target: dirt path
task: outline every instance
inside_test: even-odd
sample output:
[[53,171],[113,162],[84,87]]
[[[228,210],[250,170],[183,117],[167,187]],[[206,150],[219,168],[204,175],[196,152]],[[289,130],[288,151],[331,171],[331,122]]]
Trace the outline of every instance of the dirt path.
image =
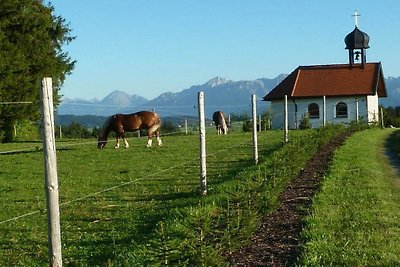
[[299,240],[299,236],[302,229],[302,219],[308,214],[311,203],[312,196],[318,191],[321,178],[329,167],[334,150],[338,147],[342,145],[345,140],[351,133],[346,133],[338,136],[319,149],[317,153],[307,164],[303,170],[285,189],[281,194],[279,198],[281,203],[277,210],[263,218],[262,224],[254,235],[251,240],[251,244],[245,247],[233,254],[229,258],[231,266],[292,266],[295,262],[300,253]]

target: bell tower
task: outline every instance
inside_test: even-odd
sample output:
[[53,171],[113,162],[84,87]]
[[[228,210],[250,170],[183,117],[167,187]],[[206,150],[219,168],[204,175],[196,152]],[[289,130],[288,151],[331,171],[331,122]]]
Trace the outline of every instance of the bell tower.
[[369,47],[369,36],[365,33],[358,29],[358,16],[360,16],[356,10],[354,15],[355,21],[355,29],[346,36],[344,40],[346,45],[345,49],[349,49],[349,62],[350,68],[359,63],[363,69],[366,62],[366,51]]

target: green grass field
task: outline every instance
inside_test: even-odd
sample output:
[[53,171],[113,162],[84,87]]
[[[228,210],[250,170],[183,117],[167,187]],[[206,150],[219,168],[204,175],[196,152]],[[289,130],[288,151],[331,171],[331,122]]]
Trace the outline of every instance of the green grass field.
[[394,149],[397,153],[397,160],[400,160],[400,134],[391,130],[373,129],[357,133],[348,140],[345,145],[338,150],[335,156],[331,170],[324,180],[321,193],[314,200],[312,214],[306,221],[307,229],[303,234],[305,242],[305,254],[300,265],[305,266],[400,266],[400,184],[399,175],[395,172],[385,156],[386,148]]
[[[227,266],[223,256],[247,242],[263,214],[275,208],[278,195],[288,181],[297,174],[319,146],[343,129],[328,127],[322,130],[290,131],[289,143],[282,145],[283,131],[259,132],[259,165],[253,166],[252,134],[237,131],[225,136],[218,136],[213,132],[207,132],[207,170],[208,192],[206,198],[199,195],[199,143],[197,134],[178,136],[171,135],[163,137],[163,147],[145,148],[145,138],[130,138],[130,148],[113,149],[114,140],[110,140],[105,150],[98,150],[95,140],[65,140],[57,142],[57,153],[61,222],[63,265],[68,266]],[[45,208],[44,167],[41,143],[0,144],[1,169],[0,254],[0,266],[48,266],[47,221]],[[370,138],[381,140],[387,132],[377,130],[361,133],[366,135],[364,141]],[[349,142],[351,151],[361,148]],[[314,232],[311,227],[307,236],[309,241]],[[352,167],[351,161],[360,159],[351,157],[346,159]],[[377,141],[375,148],[383,145]],[[381,160],[373,168],[378,169]],[[376,192],[369,188],[371,194]]]
[[[198,136],[194,135],[163,137],[163,147],[145,148],[146,139],[131,138],[129,149],[121,148],[117,150],[113,148],[115,142],[111,139],[105,150],[98,150],[95,140],[78,140],[74,142],[57,142],[57,154],[63,252],[63,260],[64,264],[91,265],[101,264],[115,258],[120,253],[133,244],[145,244],[159,222],[166,218],[171,211],[181,208],[190,207],[199,203],[199,151]],[[0,217],[1,239],[0,265],[46,265],[48,260],[47,255],[47,228],[45,210],[44,167],[41,143],[29,143],[1,144],[0,151],[15,151],[1,155],[1,208]],[[241,133],[222,136],[207,134],[207,174],[209,195],[213,193],[214,188],[230,180],[237,173],[248,167],[253,165],[251,133]],[[282,134],[278,132],[263,132],[259,137],[260,159],[281,145]]]

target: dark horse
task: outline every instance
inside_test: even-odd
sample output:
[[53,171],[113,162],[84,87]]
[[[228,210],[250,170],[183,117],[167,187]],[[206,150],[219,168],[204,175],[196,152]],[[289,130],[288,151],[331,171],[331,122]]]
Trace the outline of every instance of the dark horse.
[[119,142],[122,137],[126,148],[130,147],[125,137],[125,132],[130,132],[137,131],[141,129],[146,129],[148,136],[147,147],[152,147],[152,136],[155,132],[157,140],[159,146],[163,145],[162,144],[159,131],[161,124],[161,120],[158,114],[153,112],[145,111],[140,111],[140,112],[129,114],[117,114],[113,115],[107,119],[102,128],[99,135],[98,140],[98,148],[103,148],[107,143],[107,138],[110,132],[112,131],[116,133],[116,137],[117,139],[115,148],[119,148]]
[[217,131],[218,134],[226,134],[228,133],[228,129],[224,113],[221,111],[217,111],[213,113],[213,120],[215,124]]

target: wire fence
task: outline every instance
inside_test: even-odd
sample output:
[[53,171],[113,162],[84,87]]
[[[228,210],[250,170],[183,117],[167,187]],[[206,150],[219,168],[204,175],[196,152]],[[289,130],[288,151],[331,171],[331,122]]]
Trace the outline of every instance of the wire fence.
[[[178,163],[174,165],[155,172],[151,172],[141,177],[128,181],[120,183],[110,186],[98,191],[87,194],[83,196],[60,203],[60,206],[65,206],[75,202],[78,202],[116,189],[126,186],[136,183],[136,182],[158,176],[163,173],[170,173],[184,166],[193,166],[198,164],[198,159],[194,158],[192,159],[188,158],[185,162]],[[232,144],[223,148],[217,150],[212,153],[208,153],[206,157],[211,158],[215,161],[214,162],[218,160],[217,155],[224,154],[235,149],[239,147],[247,144],[249,148],[247,155],[250,159],[252,154],[251,147],[251,138],[249,137],[244,141],[236,144]],[[82,147],[90,146],[94,146],[98,143],[95,141],[86,141],[84,142],[74,142],[66,143],[62,142],[57,144],[57,149],[63,150],[62,149],[74,147],[79,149]],[[28,217],[33,215],[40,214],[44,214],[42,210],[38,209],[38,210],[31,211],[26,213],[17,215],[13,217],[0,221],[0,224],[8,223]],[[0,152],[0,155],[14,154],[22,152],[33,152],[38,151],[38,147],[32,147],[28,148],[3,151]],[[172,138],[180,138],[178,137],[173,137],[174,133],[170,133],[163,136],[169,136]]]
[[[197,159],[193,159],[186,162],[175,165],[155,173],[151,173],[135,180],[112,186],[101,190],[60,204],[62,206],[98,195],[133,183],[164,172],[171,171],[183,165],[189,164],[193,164]],[[89,145],[95,146],[97,143],[97,141],[85,141],[83,142],[73,142],[67,143],[63,142],[57,144],[57,149],[64,149],[72,147],[88,146]],[[0,151],[0,155],[6,155],[19,153],[26,152],[32,152],[42,150],[41,146],[36,145],[31,147],[25,148]],[[42,211],[38,210],[37,211],[33,211],[4,220],[0,222],[2,224],[13,221],[33,215],[40,213]],[[184,120],[186,120],[198,124],[198,118],[193,117],[193,114],[189,114],[181,112],[174,112],[175,117],[177,115],[188,118]],[[230,149],[235,148],[241,145],[235,144],[220,150],[207,156],[211,157],[219,153],[222,153]],[[178,132],[172,132],[164,134],[161,134],[161,136],[170,136],[175,135],[182,134],[182,130]],[[128,140],[136,139],[139,137],[128,137]],[[213,127],[211,123],[206,127],[209,129]],[[9,103],[10,104],[20,104],[13,101],[13,103]],[[158,109],[165,108],[161,106],[156,108]],[[207,118],[208,121],[211,121],[211,118]],[[3,102],[3,104],[9,104],[7,103]]]

